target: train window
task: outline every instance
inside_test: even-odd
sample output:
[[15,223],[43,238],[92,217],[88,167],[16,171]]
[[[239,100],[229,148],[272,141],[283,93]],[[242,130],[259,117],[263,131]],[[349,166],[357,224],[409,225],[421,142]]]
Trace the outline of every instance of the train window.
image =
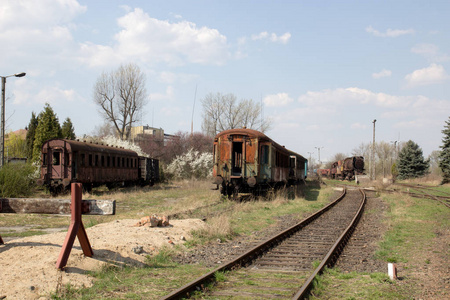
[[47,153],[43,153],[43,166],[46,166],[47,164],[47,156],[48,154]]
[[62,153],[58,152],[53,152],[53,156],[52,163],[54,165],[60,165],[61,163],[61,158],[60,154]]
[[93,158],[92,154],[89,154],[89,166],[92,167],[93,165]]
[[267,145],[262,145],[261,148],[261,163],[264,164],[268,164],[269,162],[269,146]]
[[95,159],[94,166],[98,167],[99,165],[99,156],[97,155],[95,155]]
[[81,154],[81,157],[80,160],[81,158],[80,165],[83,166],[85,165],[85,154]]
[[109,155],[107,158],[107,167],[110,167],[111,162],[111,158]]
[[104,167],[105,165],[105,158],[102,154],[101,159],[101,167]]
[[64,165],[69,166],[70,166],[70,160],[69,153],[65,153],[64,156]]
[[125,167],[125,159],[126,158],[122,157],[122,167]]

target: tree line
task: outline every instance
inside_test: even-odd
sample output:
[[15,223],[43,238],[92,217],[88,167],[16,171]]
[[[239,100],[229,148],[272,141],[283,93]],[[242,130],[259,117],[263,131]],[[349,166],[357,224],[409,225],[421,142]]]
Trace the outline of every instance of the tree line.
[[[432,151],[426,160],[419,145],[411,140],[404,142],[394,142],[388,143],[384,141],[376,142],[374,146],[370,143],[362,143],[357,147],[353,149],[351,155],[356,156],[363,156],[365,159],[366,174],[375,167],[374,175],[386,177],[389,176],[400,179],[408,179],[421,177],[430,174],[438,176],[442,176],[442,184],[450,183],[450,116],[442,131],[443,135],[441,150]],[[342,153],[337,153],[325,167],[329,168],[333,162],[343,159],[348,156]],[[372,149],[374,152],[374,162],[371,161],[372,153]]]
[[75,134],[74,127],[70,118],[66,118],[61,127],[57,116],[50,105],[46,103],[42,112],[40,112],[37,116],[33,111],[28,126],[26,127],[27,133],[25,139],[13,133],[6,134],[5,147],[8,157],[21,158],[28,158],[28,162],[35,162],[39,160],[43,143],[47,140],[55,138],[75,139]]

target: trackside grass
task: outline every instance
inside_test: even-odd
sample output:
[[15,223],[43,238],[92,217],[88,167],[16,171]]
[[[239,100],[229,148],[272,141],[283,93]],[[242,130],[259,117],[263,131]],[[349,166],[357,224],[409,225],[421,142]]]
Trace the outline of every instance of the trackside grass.
[[[386,262],[386,273],[344,273],[337,269],[328,270],[317,280],[312,299],[443,299],[448,297],[448,291],[442,284],[433,285],[441,276],[437,274],[431,279],[430,273],[426,273],[429,268],[436,272],[442,264],[447,265],[450,257],[448,249],[448,240],[443,242],[442,238],[450,229],[449,211],[447,207],[433,200],[416,198],[398,194],[382,194],[382,198],[388,203],[389,209],[386,221],[389,228],[380,244],[378,250],[374,253],[374,257]],[[387,262],[397,263],[399,280],[391,281],[387,275]]]
[[[210,269],[200,264],[190,265],[182,265],[175,262],[170,258],[176,253],[182,251],[189,251],[188,247],[194,247],[216,241],[217,237],[223,238],[223,241],[238,236],[246,236],[250,239],[253,233],[268,227],[276,223],[277,217],[293,214],[300,219],[303,214],[314,211],[328,203],[332,194],[337,193],[330,188],[322,188],[314,183],[309,183],[305,189],[305,198],[297,198],[293,200],[287,200],[283,194],[272,200],[261,200],[238,203],[224,199],[220,205],[210,207],[210,212],[217,213],[216,217],[206,220],[209,230],[194,233],[194,240],[185,245],[162,249],[157,256],[149,257],[144,268],[109,266],[91,274],[95,279],[94,287],[78,289],[65,285],[52,295],[53,299],[157,299],[184,285],[196,277],[210,271]],[[178,193],[178,189],[170,189],[168,194],[152,191],[142,197],[158,198],[167,204],[170,199],[165,211],[161,205],[148,207],[159,209],[164,213],[173,212],[187,206],[204,205],[206,200],[217,199],[217,191],[213,194],[201,187],[196,189],[185,189],[182,193]],[[125,212],[128,217],[132,214],[140,216],[141,209],[136,209]],[[132,194],[116,201],[123,201],[121,205],[132,205],[125,199],[134,198]],[[175,202],[177,201],[200,202],[182,205]],[[216,274],[219,281],[224,278],[225,274]],[[225,233],[222,228],[226,228]]]

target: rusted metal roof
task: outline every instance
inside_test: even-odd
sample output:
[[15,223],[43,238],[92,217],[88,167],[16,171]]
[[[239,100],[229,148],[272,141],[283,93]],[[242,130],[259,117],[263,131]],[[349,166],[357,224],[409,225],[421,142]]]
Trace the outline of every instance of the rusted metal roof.
[[259,138],[259,139],[271,142],[277,147],[280,149],[285,149],[288,153],[289,151],[289,155],[293,155],[301,157],[301,158],[306,161],[308,160],[301,155],[297,153],[285,148],[285,146],[280,145],[276,142],[263,133],[259,131],[252,129],[242,128],[238,128],[236,129],[231,129],[223,131],[219,133],[215,136],[215,140],[223,136],[230,135],[244,135],[249,137],[250,138]]
[[70,151],[76,151],[99,152],[107,152],[111,154],[133,156],[138,156],[138,154],[134,151],[127,149],[120,148],[107,145],[98,144],[87,142],[83,142],[74,140],[62,139],[52,139],[44,142],[43,149],[47,145],[54,147],[66,147]]

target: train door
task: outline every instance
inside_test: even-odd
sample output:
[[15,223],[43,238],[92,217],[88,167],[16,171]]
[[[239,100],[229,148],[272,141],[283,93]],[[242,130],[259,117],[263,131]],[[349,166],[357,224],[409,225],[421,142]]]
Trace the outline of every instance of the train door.
[[296,156],[290,156],[289,161],[289,177],[296,178],[297,178],[297,160]]
[[64,178],[64,170],[63,165],[64,153],[62,148],[49,148],[48,151],[49,151],[48,155],[49,161],[49,169],[48,167],[50,178],[57,179]]
[[270,181],[271,177],[270,157],[270,149],[269,145],[261,145],[260,152],[261,152],[260,157],[260,165],[261,179],[265,181]]
[[232,159],[231,166],[231,175],[234,176],[242,176],[243,155],[243,142],[232,142],[232,156],[231,161]]

